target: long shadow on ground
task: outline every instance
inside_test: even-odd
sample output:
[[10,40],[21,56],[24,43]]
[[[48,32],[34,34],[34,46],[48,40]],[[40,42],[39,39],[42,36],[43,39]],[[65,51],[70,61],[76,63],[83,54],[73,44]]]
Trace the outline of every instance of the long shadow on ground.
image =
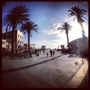
[[2,70],[2,73],[7,73],[16,71],[28,68],[38,65],[45,63],[54,59],[64,55],[63,53],[62,55],[52,58],[48,60],[47,60],[37,63],[30,65],[18,68],[11,69],[7,70]]

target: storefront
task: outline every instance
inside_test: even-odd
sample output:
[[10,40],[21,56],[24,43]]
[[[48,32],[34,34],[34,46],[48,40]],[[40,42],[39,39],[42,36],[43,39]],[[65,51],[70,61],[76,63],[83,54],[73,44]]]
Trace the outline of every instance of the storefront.
[[4,56],[8,55],[9,56],[10,55],[11,47],[11,43],[6,42],[6,40],[4,39],[2,39],[2,56]]

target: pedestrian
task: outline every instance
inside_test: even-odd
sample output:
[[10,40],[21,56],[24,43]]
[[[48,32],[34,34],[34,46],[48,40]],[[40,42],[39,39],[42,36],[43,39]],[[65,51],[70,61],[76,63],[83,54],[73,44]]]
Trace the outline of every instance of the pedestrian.
[[47,53],[47,58],[48,56],[48,51]]
[[50,54],[52,58],[52,50],[50,48]]
[[55,51],[53,49],[53,57],[55,55]]

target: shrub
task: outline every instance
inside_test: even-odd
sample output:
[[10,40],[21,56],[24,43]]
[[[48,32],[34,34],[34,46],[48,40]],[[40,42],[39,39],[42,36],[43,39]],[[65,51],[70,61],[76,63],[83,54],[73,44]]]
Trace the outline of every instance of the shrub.
[[88,52],[89,51],[83,50],[85,51],[81,51],[80,54],[82,58],[88,58],[89,57]]

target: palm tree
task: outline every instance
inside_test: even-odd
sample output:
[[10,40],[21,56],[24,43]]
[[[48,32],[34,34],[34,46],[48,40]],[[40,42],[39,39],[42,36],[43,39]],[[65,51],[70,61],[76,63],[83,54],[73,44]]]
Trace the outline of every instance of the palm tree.
[[65,30],[66,35],[67,39],[68,46],[67,44],[68,47],[68,50],[70,50],[69,43],[68,31],[71,29],[71,25],[69,24],[67,23],[69,22],[65,22],[61,25],[62,26],[57,29],[58,30],[63,30],[60,32],[63,32]]
[[25,22],[23,25],[22,23],[21,30],[24,34],[27,33],[28,33],[28,49],[30,52],[30,35],[32,38],[32,34],[31,31],[33,31],[37,32],[38,28],[37,30],[37,24],[33,24],[35,23],[31,21],[29,21]]
[[82,23],[84,22],[84,18],[87,19],[83,16],[87,13],[87,11],[78,6],[75,6],[73,7],[69,10],[67,11],[71,13],[68,15],[69,18],[73,16],[75,16],[74,20],[76,18],[77,18],[77,22],[80,24],[82,31],[82,36],[85,37],[85,34],[84,29]]
[[9,14],[7,15],[6,16],[3,21],[4,21],[4,24],[8,26],[12,27],[12,47],[11,51],[13,55],[14,51],[14,44],[15,38],[14,40],[15,34],[15,30],[18,24],[21,25],[19,24],[23,24],[23,22],[29,20],[28,16],[29,18],[29,14],[27,14],[29,11],[28,7],[27,9],[25,5],[24,6],[20,5],[19,7],[18,5],[14,7],[10,10],[9,9]]

